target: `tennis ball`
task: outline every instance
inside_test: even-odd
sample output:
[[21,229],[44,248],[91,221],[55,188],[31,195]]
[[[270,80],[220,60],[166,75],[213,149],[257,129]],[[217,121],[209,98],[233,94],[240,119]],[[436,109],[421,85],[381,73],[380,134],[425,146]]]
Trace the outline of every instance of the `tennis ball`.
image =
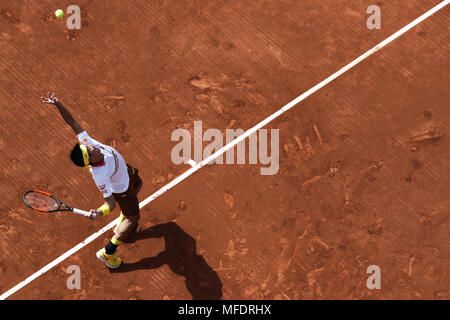
[[55,16],[58,18],[62,18],[64,14],[63,10],[59,9],[55,11]]

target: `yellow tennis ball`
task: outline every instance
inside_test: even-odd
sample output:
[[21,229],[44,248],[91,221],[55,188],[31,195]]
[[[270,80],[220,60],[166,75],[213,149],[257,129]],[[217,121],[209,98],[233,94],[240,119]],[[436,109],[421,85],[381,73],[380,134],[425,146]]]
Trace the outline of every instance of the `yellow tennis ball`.
[[62,18],[64,14],[63,10],[59,9],[55,11],[55,16],[58,18]]

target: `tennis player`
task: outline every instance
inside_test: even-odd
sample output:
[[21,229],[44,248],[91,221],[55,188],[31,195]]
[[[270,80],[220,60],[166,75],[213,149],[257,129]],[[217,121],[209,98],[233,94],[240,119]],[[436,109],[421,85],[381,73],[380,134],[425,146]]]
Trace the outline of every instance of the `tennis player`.
[[121,265],[122,261],[117,255],[117,248],[121,241],[123,241],[137,225],[140,218],[139,204],[137,194],[141,188],[143,183],[138,174],[138,170],[127,164],[120,153],[110,146],[105,145],[91,138],[86,131],[83,130],[70,113],[54,95],[56,94],[48,92],[47,97],[41,97],[43,103],[55,105],[65,121],[73,130],[78,137],[79,143],[76,143],[70,154],[70,158],[74,164],[80,167],[88,167],[97,186],[105,199],[105,203],[96,210],[91,209],[89,218],[93,220],[101,216],[105,216],[112,212],[118,203],[121,210],[119,221],[114,231],[115,233],[110,242],[96,253],[97,258],[106,264],[110,269],[116,269]]

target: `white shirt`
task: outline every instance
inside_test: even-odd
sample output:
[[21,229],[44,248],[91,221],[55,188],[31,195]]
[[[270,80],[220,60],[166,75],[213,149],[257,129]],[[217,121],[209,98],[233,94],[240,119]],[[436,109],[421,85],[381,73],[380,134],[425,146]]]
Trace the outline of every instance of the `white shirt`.
[[96,184],[104,198],[111,196],[114,193],[121,193],[127,191],[129,184],[129,177],[126,163],[122,156],[115,149],[110,146],[105,145],[91,138],[86,131],[84,131],[77,135],[80,144],[88,145],[92,145],[95,147],[100,148],[101,152],[104,156],[104,162],[97,165],[90,165],[90,171]]

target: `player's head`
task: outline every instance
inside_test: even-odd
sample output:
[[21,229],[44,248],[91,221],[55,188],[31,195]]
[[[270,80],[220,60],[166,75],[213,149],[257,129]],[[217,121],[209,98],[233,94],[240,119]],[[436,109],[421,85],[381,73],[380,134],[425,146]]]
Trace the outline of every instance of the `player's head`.
[[[103,161],[103,156],[99,148],[97,148],[92,145],[81,145],[78,143],[76,143],[71,152],[70,157],[74,164],[80,167],[85,167],[86,163],[92,164],[96,164]],[[85,161],[86,158],[86,162]]]

